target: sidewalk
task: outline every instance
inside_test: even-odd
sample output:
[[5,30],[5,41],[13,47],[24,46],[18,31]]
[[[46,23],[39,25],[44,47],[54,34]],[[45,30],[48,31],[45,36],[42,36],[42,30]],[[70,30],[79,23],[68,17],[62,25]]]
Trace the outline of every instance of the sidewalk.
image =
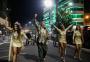
[[[82,48],[82,51],[89,53],[90,53],[90,49]],[[75,46],[67,44],[69,45],[66,46],[73,48],[75,48]]]
[[10,41],[10,37],[8,36],[1,36],[0,39],[0,45],[4,44],[5,43],[9,43]]

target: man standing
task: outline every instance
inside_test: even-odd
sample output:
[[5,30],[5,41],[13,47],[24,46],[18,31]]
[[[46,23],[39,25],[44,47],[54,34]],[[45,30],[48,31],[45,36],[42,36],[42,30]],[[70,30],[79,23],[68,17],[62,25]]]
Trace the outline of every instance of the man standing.
[[36,25],[38,35],[36,43],[37,43],[38,49],[39,61],[39,62],[43,62],[45,59],[47,52],[47,43],[48,37],[48,33],[43,23],[40,23],[40,25],[37,24],[35,20],[35,27]]
[[27,44],[28,46],[31,41],[31,36],[30,32],[27,32],[26,35],[28,38],[26,40],[26,46]]

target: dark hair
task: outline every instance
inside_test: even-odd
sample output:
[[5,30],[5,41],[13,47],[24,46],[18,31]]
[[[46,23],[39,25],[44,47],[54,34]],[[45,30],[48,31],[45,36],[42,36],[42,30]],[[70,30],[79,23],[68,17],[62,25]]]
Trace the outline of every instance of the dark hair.
[[62,23],[61,28],[61,30],[65,30],[65,27]]
[[44,28],[45,29],[47,28],[45,26],[43,22],[44,21],[40,22],[40,26]]
[[80,26],[76,26],[76,30],[79,30],[81,33],[81,27]]
[[14,28],[14,32],[17,31],[18,35],[17,38],[20,39],[21,35],[21,26],[17,24],[15,24],[17,28],[17,29],[16,31],[15,29],[15,25]]

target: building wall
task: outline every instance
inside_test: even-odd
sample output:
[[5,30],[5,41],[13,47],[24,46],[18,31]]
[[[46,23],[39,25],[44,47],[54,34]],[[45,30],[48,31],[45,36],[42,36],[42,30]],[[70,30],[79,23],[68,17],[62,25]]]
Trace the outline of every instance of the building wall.
[[0,25],[8,26],[8,21],[2,18],[0,18]]
[[[72,24],[77,25],[82,25],[84,20],[83,16],[84,18],[84,7],[83,0],[59,0],[58,5],[58,11],[61,9],[66,11],[64,12],[67,12],[69,16],[72,20]],[[71,6],[68,4],[72,2],[73,4]],[[61,16],[62,16],[62,15],[61,14]]]
[[52,0],[54,4],[52,8],[43,8],[43,16],[44,18],[43,19],[45,23],[45,25],[48,31],[50,32],[51,30],[51,25],[55,23],[56,21],[56,0]]
[[[50,31],[51,30],[51,24],[54,23],[57,21],[57,22],[60,21],[61,22],[62,21],[61,18],[63,17],[63,18],[67,18],[65,19],[64,24],[66,21],[68,23],[66,19],[68,19],[67,17],[69,17],[72,20],[72,22],[70,21],[71,24],[73,24],[73,25],[83,25],[83,22],[84,22],[84,18],[83,18],[84,17],[84,4],[83,4],[83,0],[56,0],[56,1],[54,0],[54,6],[52,8],[44,8],[44,11],[43,11],[43,17],[45,18],[43,19],[45,21],[46,28]],[[74,4],[71,6],[68,4],[71,2]],[[59,18],[57,19],[58,16],[57,15],[56,13],[58,13],[59,12]],[[64,11],[65,12],[65,14],[62,14],[62,12],[59,11]],[[56,1],[57,1],[57,4],[56,4]],[[53,16],[53,15],[55,15]],[[66,15],[65,14],[66,14]],[[64,20],[64,19],[63,19]]]

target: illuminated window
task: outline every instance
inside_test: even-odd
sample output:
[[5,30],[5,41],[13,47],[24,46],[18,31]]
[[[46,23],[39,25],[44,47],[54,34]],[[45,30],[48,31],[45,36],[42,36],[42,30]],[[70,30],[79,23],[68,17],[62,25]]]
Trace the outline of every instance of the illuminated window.
[[75,11],[81,11],[85,10],[81,7],[77,7],[75,8],[70,8],[70,10]]
[[73,18],[83,18],[85,16],[82,14],[71,14],[70,17]]

